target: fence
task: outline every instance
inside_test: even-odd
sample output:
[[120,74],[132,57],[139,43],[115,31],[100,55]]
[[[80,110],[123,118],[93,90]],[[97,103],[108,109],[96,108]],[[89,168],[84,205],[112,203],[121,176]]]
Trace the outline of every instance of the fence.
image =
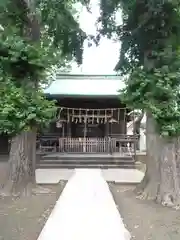
[[65,138],[60,138],[59,141],[59,152],[64,152],[83,153],[95,153],[108,152],[109,143],[108,139],[104,138]]
[[71,153],[111,153],[109,154],[115,153],[119,153],[123,155],[130,155],[135,154],[135,144],[137,139],[134,135],[129,136],[125,135],[120,135],[122,136],[114,136],[102,138],[73,138],[69,137],[59,138],[52,138],[54,137],[43,139],[39,139],[39,148],[40,152],[57,152],[64,153],[62,152]]

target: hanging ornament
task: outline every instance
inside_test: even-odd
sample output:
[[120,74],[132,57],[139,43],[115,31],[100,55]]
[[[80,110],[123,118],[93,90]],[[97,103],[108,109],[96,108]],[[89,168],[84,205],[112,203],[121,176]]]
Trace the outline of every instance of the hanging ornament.
[[88,114],[88,109],[86,109],[85,112],[85,123],[88,123],[88,116],[87,118]]
[[105,116],[104,121],[106,124],[107,120],[107,110],[105,110]]
[[100,110],[98,110],[97,113],[97,122],[99,125],[100,112]]
[[72,122],[74,122],[74,109],[72,109]]
[[61,117],[61,113],[63,108],[59,108],[58,115],[57,113],[57,118],[59,121]]
[[82,123],[82,118],[81,107],[79,110],[79,122]]
[[59,121],[56,122],[56,127],[58,128],[62,128],[62,123]]
[[120,109],[118,107],[118,123],[120,123]]
[[92,124],[94,124],[94,110],[92,110]]
[[67,118],[68,124],[70,121],[69,109],[67,109]]
[[123,118],[124,122],[127,120],[127,109],[125,107],[124,116],[124,120]]

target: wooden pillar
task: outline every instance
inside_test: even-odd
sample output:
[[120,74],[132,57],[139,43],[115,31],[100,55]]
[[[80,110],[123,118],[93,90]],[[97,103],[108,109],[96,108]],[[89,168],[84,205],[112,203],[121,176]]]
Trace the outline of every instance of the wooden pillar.
[[127,133],[127,128],[126,113],[126,109],[121,109],[120,112],[120,117],[119,115],[120,123],[120,134],[122,134],[126,135]]
[[127,134],[127,124],[126,120],[121,120],[120,123],[120,133],[123,134]]
[[67,133],[68,137],[71,137],[71,123],[69,121],[67,124]]
[[108,131],[110,130],[109,126],[110,128],[108,120],[105,124],[107,125],[105,125],[106,131],[106,135],[105,133],[106,141],[106,152],[109,153],[110,151],[110,140],[109,136],[110,132]]
[[63,133],[65,132],[64,129],[65,125],[64,127],[64,121],[62,124],[62,135],[63,139],[65,134]]
[[84,130],[83,143],[83,152],[86,152],[86,142],[87,128],[87,116],[85,119],[84,126]]
[[106,130],[105,135],[107,138],[109,135],[109,123],[108,120],[105,124],[105,132]]

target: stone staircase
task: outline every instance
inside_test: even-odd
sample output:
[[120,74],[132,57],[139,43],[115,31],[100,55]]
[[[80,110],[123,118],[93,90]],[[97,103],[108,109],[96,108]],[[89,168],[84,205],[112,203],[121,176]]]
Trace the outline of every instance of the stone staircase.
[[38,159],[36,168],[72,168],[70,169],[79,168],[121,168],[134,169],[135,167],[135,161],[134,156],[126,155],[123,156],[118,154],[98,154],[100,153],[94,154],[76,154],[78,153],[73,154],[67,153],[69,154],[63,153],[65,154],[51,154],[43,155],[39,156],[39,159]]

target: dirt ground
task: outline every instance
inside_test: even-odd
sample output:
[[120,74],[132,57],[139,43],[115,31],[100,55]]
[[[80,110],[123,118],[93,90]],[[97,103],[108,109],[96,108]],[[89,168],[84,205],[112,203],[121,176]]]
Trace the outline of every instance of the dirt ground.
[[[33,195],[27,198],[12,198],[8,197],[4,198],[0,198],[0,240],[37,240],[38,237],[55,204],[65,186],[65,182],[61,182],[60,184],[51,186],[42,186],[50,190],[50,193],[39,194]],[[6,181],[8,165],[7,163],[7,159],[0,157],[0,189]]]
[[153,202],[142,201],[137,199],[136,198],[132,190],[133,190],[134,186],[124,186],[116,184],[110,184],[110,189],[113,195],[118,208],[122,217],[127,228],[130,232],[132,236],[132,240],[180,240],[180,210],[175,210],[168,208],[160,206]]
[[27,198],[15,199],[10,198],[0,199],[0,240],[37,240],[40,233],[58,198],[65,185],[65,182],[61,182],[63,183],[53,186],[44,186],[52,191],[50,193],[35,195]]
[[[123,216],[124,222],[132,236],[132,240],[180,240],[180,210],[177,211],[169,208],[163,207],[152,202],[141,201],[135,198],[133,191],[134,186],[125,186],[118,184],[111,184],[109,186],[121,215]],[[62,184],[51,186],[45,186],[52,191],[48,194],[34,195],[28,198],[14,199],[10,198],[0,199],[0,240],[37,240],[37,238],[59,196],[65,185],[64,181]],[[0,162],[0,185],[5,181],[5,173],[7,169],[7,163],[3,162]]]
[[[132,240],[180,240],[180,211],[173,210],[169,208],[162,207],[152,202],[147,202],[136,199],[132,191],[134,187],[132,186],[124,186],[117,184],[109,184],[111,190],[118,208],[123,218],[124,222],[132,236]],[[0,240],[37,240],[42,228],[51,212],[56,201],[64,187],[65,183],[60,183],[62,184],[51,186],[45,186],[52,191],[48,194],[35,195],[29,198],[13,199],[10,198],[0,199]]]

